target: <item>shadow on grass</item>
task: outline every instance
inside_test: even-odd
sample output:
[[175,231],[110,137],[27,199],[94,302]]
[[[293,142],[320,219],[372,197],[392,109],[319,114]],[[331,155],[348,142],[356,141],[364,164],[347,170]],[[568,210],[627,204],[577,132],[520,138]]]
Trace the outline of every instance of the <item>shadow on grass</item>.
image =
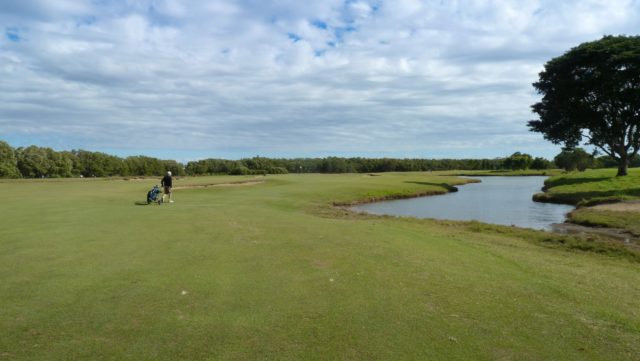
[[558,186],[569,185],[574,185],[588,183],[598,182],[610,179],[613,177],[598,177],[592,178],[588,177],[578,178],[566,178],[562,177],[560,178],[552,179],[545,181],[545,187],[550,188]]
[[144,205],[145,206],[150,205],[145,201],[137,201],[133,204],[140,206]]
[[449,192],[457,192],[458,188],[449,184],[445,183],[439,183],[425,182],[411,181],[407,181],[404,183],[416,184],[420,185],[433,186],[441,187],[445,189]]
[[538,193],[533,196],[533,200],[540,202],[551,203],[560,203],[584,206],[588,206],[605,203],[613,203],[625,200],[640,198],[640,187],[635,188],[601,191],[594,191],[567,193]]
[[630,199],[639,198],[640,196],[640,187],[635,188],[620,190],[580,192],[571,194],[570,198],[576,202],[580,202],[584,205],[592,205],[602,203],[608,203]]

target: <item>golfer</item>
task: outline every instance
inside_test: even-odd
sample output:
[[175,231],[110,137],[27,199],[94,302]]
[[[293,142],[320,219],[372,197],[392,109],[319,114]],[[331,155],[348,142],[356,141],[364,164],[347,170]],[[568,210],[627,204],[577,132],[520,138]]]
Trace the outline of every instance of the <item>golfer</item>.
[[166,175],[162,178],[161,183],[164,189],[164,193],[162,197],[163,203],[164,201],[165,194],[169,196],[169,202],[171,203],[175,202],[171,199],[172,197],[172,176],[171,171],[167,171]]

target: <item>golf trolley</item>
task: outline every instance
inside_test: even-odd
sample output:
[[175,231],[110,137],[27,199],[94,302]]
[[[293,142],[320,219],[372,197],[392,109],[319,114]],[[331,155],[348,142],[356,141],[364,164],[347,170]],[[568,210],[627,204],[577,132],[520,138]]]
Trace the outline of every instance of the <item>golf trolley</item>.
[[163,197],[162,192],[159,186],[155,185],[147,194],[147,204],[149,204],[153,202],[157,202],[160,206],[163,202]]

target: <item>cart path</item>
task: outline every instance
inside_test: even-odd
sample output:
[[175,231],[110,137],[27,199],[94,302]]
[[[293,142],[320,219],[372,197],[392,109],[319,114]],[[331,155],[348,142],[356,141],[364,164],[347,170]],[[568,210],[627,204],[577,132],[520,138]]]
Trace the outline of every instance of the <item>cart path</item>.
[[240,182],[219,183],[205,184],[196,185],[192,185],[176,186],[171,188],[177,190],[184,189],[207,188],[212,187],[234,187],[251,186],[261,184],[265,181],[238,181]]

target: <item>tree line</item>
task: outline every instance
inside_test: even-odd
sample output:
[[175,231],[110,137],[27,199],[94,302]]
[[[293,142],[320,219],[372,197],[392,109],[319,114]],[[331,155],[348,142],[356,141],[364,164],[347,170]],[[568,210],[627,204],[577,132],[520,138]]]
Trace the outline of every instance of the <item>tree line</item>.
[[[276,159],[256,156],[256,157],[238,160],[212,159],[214,158],[188,162],[185,168],[186,175],[209,175],[222,174],[239,175],[262,174],[307,173],[370,173],[393,172],[428,171],[470,170],[542,170],[560,168],[570,171],[583,171],[588,168],[606,168],[616,166],[616,160],[608,156],[597,157],[581,148],[564,150],[551,161],[541,157],[534,157],[525,153],[516,152],[508,157],[489,159],[426,159],[364,158],[358,157],[348,158],[336,157],[314,158]],[[635,167],[640,166],[640,157],[636,156],[631,161],[630,166]]]
[[542,169],[554,168],[551,162],[536,158],[536,163],[517,164],[517,162],[505,162],[511,158],[481,159],[405,159],[383,158],[362,158],[358,157],[348,158],[336,157],[314,158],[278,159],[259,157],[234,161],[221,159],[206,159],[187,163],[185,170],[188,175],[230,174],[256,174],[309,173],[368,173],[391,172],[426,171],[453,170],[490,170],[513,169],[527,169],[534,165]]
[[[81,150],[57,151],[50,148],[34,146],[13,148],[6,142],[0,141],[0,177],[7,178],[103,177],[120,176],[159,176],[170,170],[175,175],[211,175],[220,174],[237,175],[303,173],[363,173],[460,170],[515,170],[563,168],[569,171],[616,166],[616,160],[608,156],[596,157],[580,148],[564,150],[551,161],[541,157],[535,158],[528,154],[517,152],[508,157],[488,159],[412,159],[341,157],[278,159],[257,156],[238,160],[208,159],[189,162],[185,165],[174,160],[165,160],[144,156],[133,156],[122,158],[104,153]],[[631,160],[631,166],[640,166],[640,157],[636,157]]]
[[133,156],[122,158],[104,153],[81,150],[61,151],[56,151],[50,148],[34,146],[13,148],[6,142],[0,141],[0,178],[43,178],[88,177],[133,176],[158,176],[169,170],[175,175],[185,175],[184,166],[174,160],[164,160],[143,156]]

